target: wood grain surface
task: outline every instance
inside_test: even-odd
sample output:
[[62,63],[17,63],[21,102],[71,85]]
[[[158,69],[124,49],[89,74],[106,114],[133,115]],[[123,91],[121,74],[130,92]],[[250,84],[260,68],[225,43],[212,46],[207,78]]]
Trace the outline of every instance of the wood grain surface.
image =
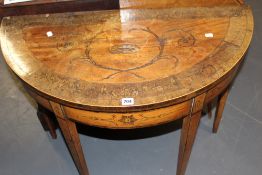
[[[240,63],[242,57],[246,51],[250,42],[253,30],[253,19],[251,9],[244,5],[239,6],[228,6],[207,8],[203,7],[156,9],[115,10],[107,11],[67,13],[31,16],[5,17],[2,22],[1,29],[1,45],[6,61],[14,72],[28,85],[41,92],[43,96],[60,101],[62,103],[91,110],[104,111],[118,110],[122,111],[148,109],[153,109],[156,103],[158,107],[175,104],[191,98],[204,92],[214,83],[219,80]],[[135,104],[131,106],[121,106],[121,99],[127,97],[134,98]],[[213,37],[204,37],[212,33]]]
[[120,7],[124,9],[125,8],[129,8],[127,9],[134,8],[134,9],[141,8],[161,8],[180,7],[206,7],[223,6],[240,5],[244,4],[244,1],[242,0],[160,0],[120,0],[119,3],[120,3]]

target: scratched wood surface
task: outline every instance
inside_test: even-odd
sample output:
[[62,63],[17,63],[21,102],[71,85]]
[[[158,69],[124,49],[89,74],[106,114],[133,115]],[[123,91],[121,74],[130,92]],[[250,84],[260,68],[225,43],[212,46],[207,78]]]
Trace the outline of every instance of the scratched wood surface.
[[[239,5],[244,4],[244,0],[193,0],[195,1],[189,0],[160,0],[162,1],[156,0],[114,0],[119,2],[120,6],[120,8],[157,8],[180,7],[205,6],[209,6],[213,7],[214,6],[235,5]],[[75,2],[80,1],[82,0],[33,0],[25,2],[14,3],[10,4],[4,4],[4,0],[0,0],[0,6],[6,7],[17,6],[23,6],[39,4],[56,3],[58,3],[70,1]],[[93,1],[91,0],[85,0],[88,1]],[[95,0],[98,1],[102,1],[100,0]]]
[[129,8],[127,9],[134,8],[161,8],[180,7],[207,7],[222,6],[235,5],[239,5],[244,4],[244,0],[160,0],[121,0],[119,1],[121,9],[122,8]]
[[[31,16],[9,17],[4,18],[1,25],[1,46],[6,61],[11,68],[24,82],[47,98],[55,100],[63,104],[79,107],[89,110],[105,111],[114,110],[126,111],[136,109],[142,110],[153,109],[157,103],[158,108],[187,100],[208,90],[214,83],[218,81],[237,65],[241,62],[250,42],[253,30],[253,19],[251,9],[244,5],[235,5],[237,6],[198,7],[159,9],[138,9],[67,13]],[[121,99],[127,97],[134,98],[135,104],[131,106],[121,106]],[[210,35],[214,37],[206,37],[206,34]]]

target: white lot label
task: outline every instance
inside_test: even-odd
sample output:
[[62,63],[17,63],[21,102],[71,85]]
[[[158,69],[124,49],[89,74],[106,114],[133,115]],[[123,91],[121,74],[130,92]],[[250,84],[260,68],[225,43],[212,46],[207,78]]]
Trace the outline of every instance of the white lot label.
[[212,33],[205,33],[205,37],[208,38],[213,38],[214,36],[214,34]]
[[134,98],[122,98],[122,100],[121,101],[123,106],[134,105]]
[[53,36],[53,32],[51,31],[49,31],[45,34],[49,37],[52,37]]
[[4,5],[9,4],[22,2],[33,1],[31,0],[4,0]]

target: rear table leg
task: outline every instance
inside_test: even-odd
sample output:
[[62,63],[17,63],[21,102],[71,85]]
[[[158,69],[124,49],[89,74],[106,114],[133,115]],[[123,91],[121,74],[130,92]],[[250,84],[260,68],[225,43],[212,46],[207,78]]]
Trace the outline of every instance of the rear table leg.
[[49,131],[52,138],[55,139],[57,138],[56,129],[57,127],[54,120],[54,117],[53,117],[51,112],[39,104],[38,103],[38,108],[37,115],[44,129],[44,130]]
[[215,118],[213,126],[213,133],[217,133],[221,119],[222,119],[222,116],[226,102],[229,92],[229,89],[228,89],[220,95],[218,100],[216,112]]

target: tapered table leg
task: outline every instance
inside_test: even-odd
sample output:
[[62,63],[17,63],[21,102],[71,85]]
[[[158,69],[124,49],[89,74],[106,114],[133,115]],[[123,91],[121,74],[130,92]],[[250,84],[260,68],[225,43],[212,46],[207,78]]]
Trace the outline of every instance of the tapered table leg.
[[188,162],[191,152],[194,142],[199,124],[201,116],[201,111],[196,113],[191,116],[188,116],[183,119],[183,123],[182,128],[180,141],[179,152],[177,168],[177,174],[175,175],[185,175],[185,173]]
[[55,124],[50,115],[51,115],[51,112],[49,111],[39,104],[38,103],[38,108],[37,115],[44,129],[45,130],[49,131],[52,138],[55,139],[57,138],[56,129],[57,128]]
[[81,145],[78,133],[76,127],[75,123],[67,119],[57,118],[59,125],[64,136],[66,142],[70,151],[74,161],[77,167],[80,174],[81,175],[89,175],[88,170],[84,156]]
[[68,119],[66,115],[64,113],[61,105],[50,101],[53,111],[55,114],[59,125],[66,142],[73,159],[78,170],[80,175],[89,175],[89,174],[87,166],[82,149],[79,136],[77,130],[75,122],[72,121]]
[[208,118],[211,119],[212,117],[212,102],[208,103],[207,106]]
[[222,116],[224,109],[225,104],[229,93],[229,89],[228,88],[225,92],[220,95],[218,100],[216,112],[215,118],[213,126],[213,133],[217,133],[221,119],[222,119]]

